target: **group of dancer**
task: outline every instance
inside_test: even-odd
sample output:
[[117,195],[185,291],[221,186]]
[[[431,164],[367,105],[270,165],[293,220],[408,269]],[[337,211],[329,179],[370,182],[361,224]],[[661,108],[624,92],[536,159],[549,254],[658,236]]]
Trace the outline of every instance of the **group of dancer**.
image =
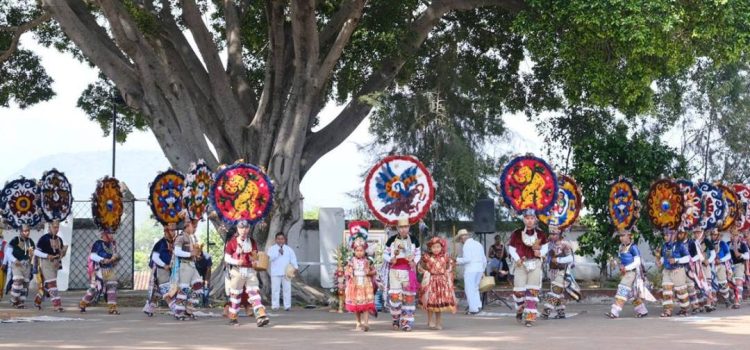
[[[665,231],[665,241],[656,255],[656,265],[661,269],[662,305],[661,317],[671,317],[674,313],[676,303],[679,308],[676,315],[685,316],[699,312],[713,312],[720,301],[728,308],[738,309],[742,302],[750,251],[748,247],[750,232],[745,232],[742,236],[736,226],[729,231],[730,237],[728,241],[722,240],[722,233],[715,228],[708,231],[709,237],[704,237],[705,231],[700,228],[693,229],[690,239],[685,231]],[[648,313],[644,300],[654,299],[648,291],[640,252],[633,241],[632,232],[628,230],[622,230],[618,232],[621,244],[619,248],[620,270],[622,275],[615,299],[608,316],[612,318],[618,317],[628,299],[632,299],[636,317],[645,317]]]
[[[206,214],[209,196],[216,215],[237,233],[227,238],[223,259],[225,266],[225,312],[232,325],[237,325],[241,309],[254,316],[257,327],[267,326],[271,320],[261,300],[259,272],[268,268],[268,256],[280,267],[272,273],[272,286],[285,285],[284,308],[290,309],[289,284],[281,270],[297,271],[296,261],[281,232],[275,237],[278,247],[262,253],[250,233],[252,226],[265,219],[273,200],[273,184],[261,168],[240,162],[211,173],[204,162],[198,162],[187,176],[171,169],[158,175],[151,186],[150,206],[157,220],[164,225],[164,237],[155,244],[149,259],[152,278],[143,312],[151,318],[160,302],[167,304],[174,318],[181,320],[194,319],[199,302],[206,299],[212,260],[195,237],[196,224]],[[367,242],[369,222],[350,221],[347,258],[337,271],[343,278],[344,307],[356,315],[356,330],[370,331],[370,315],[376,314],[375,296],[380,288],[395,330],[411,331],[414,327],[417,306],[426,310],[428,328],[442,329],[443,312],[456,312],[455,271],[462,266],[468,314],[478,314],[483,306],[478,291],[488,264],[484,249],[466,230],[460,230],[453,239],[462,244],[462,255],[454,257],[449,251],[445,237],[431,236],[423,248],[409,227],[422,219],[431,205],[435,189],[428,171],[416,158],[408,156],[388,156],[371,169],[365,185],[365,197],[373,215],[387,226],[395,226],[397,233],[385,241],[381,264],[375,264]],[[699,187],[686,180],[661,179],[654,182],[648,198],[650,219],[655,229],[662,234],[663,244],[654,253],[661,278],[661,317],[715,311],[718,302],[735,309],[741,306],[750,258],[750,213],[739,214],[739,192],[750,204],[750,187],[738,184],[738,193],[724,186],[701,182]],[[503,270],[499,276],[512,276],[516,320],[530,328],[538,318],[566,318],[566,301],[582,298],[575,277],[574,245],[564,237],[580,214],[582,196],[576,182],[568,176],[557,177],[546,162],[529,154],[512,160],[501,173],[500,190],[507,205],[522,218],[523,227],[512,232],[506,249],[511,262],[505,272],[505,251],[497,243],[491,248],[492,265]],[[57,311],[63,310],[57,286],[57,273],[68,250],[58,233],[60,224],[70,212],[70,187],[63,175],[54,169],[46,173],[38,191],[34,182],[22,178],[8,184],[0,197],[0,205],[9,212],[4,221],[21,232],[4,250],[3,265],[9,267],[12,283],[10,293],[12,306],[23,308],[31,278],[37,276],[40,287],[34,303],[39,308],[46,297]],[[646,302],[656,302],[633,231],[641,207],[631,181],[621,177],[611,185],[608,211],[619,240],[620,282],[607,317],[619,318],[625,303],[632,300],[636,317],[647,316]],[[104,296],[110,314],[118,314],[116,268],[121,259],[114,238],[123,208],[119,180],[106,177],[99,182],[91,203],[94,220],[102,235],[91,247],[87,265],[91,285],[79,304],[81,312]],[[25,203],[34,203],[37,195],[51,200],[40,205],[48,224],[47,231],[35,244],[29,237],[31,226],[42,217],[32,211],[15,210]],[[549,291],[541,292],[545,271],[550,283]],[[278,288],[274,288],[272,308],[278,308]]]
[[[355,314],[356,318],[355,330],[369,331],[369,315],[376,315],[375,294],[378,288],[382,287],[387,297],[387,305],[392,318],[392,329],[410,332],[414,328],[416,306],[420,304],[427,313],[429,329],[442,329],[442,312],[456,312],[457,303],[454,287],[454,275],[457,261],[448,254],[447,241],[441,237],[434,237],[428,240],[424,254],[418,240],[414,234],[410,233],[410,224],[407,218],[398,219],[397,233],[386,240],[383,256],[384,263],[381,269],[377,268],[371,256],[368,256],[368,228],[357,224],[350,226],[349,246],[351,250],[351,256],[344,267],[345,285],[345,302],[346,310]],[[418,273],[422,274],[422,282],[418,281]],[[459,260],[459,264],[469,263]]]
[[[398,221],[397,232],[385,242],[383,269],[378,269],[368,254],[367,227],[351,225],[349,244],[352,253],[345,267],[345,308],[356,315],[356,328],[367,332],[370,328],[369,315],[377,313],[374,298],[378,287],[385,290],[393,329],[411,331],[414,326],[414,314],[418,304],[426,311],[428,328],[442,329],[442,312],[456,312],[457,302],[454,285],[456,264],[467,266],[477,262],[467,254],[454,259],[449,253],[446,239],[438,236],[430,238],[423,251],[415,235],[410,233],[408,218]],[[662,278],[662,317],[671,317],[678,303],[677,315],[714,311],[719,301],[732,308],[740,308],[750,252],[748,248],[749,231],[742,236],[734,226],[727,241],[721,240],[721,233],[714,228],[706,238],[702,229],[694,229],[690,239],[685,231],[666,231],[664,244],[656,255]],[[565,318],[565,305],[570,296],[575,296],[576,288],[572,284],[573,246],[555,225],[548,225],[547,233],[539,227],[536,213],[528,209],[522,216],[525,227],[512,232],[508,246],[513,280],[513,295],[519,321],[530,327],[537,318]],[[143,312],[152,317],[159,301],[164,300],[176,319],[192,318],[202,297],[205,274],[199,273],[195,263],[212,258],[202,251],[195,237],[196,221],[187,219],[178,235],[176,224],[164,226],[164,236],[154,246],[150,259],[154,280]],[[33,303],[40,309],[45,298],[50,300],[54,311],[64,311],[56,283],[59,262],[68,250],[59,234],[59,221],[50,221],[47,232],[35,243],[29,236],[31,227],[23,226],[19,235],[9,242],[5,262],[12,270],[11,305],[24,308],[34,258],[43,284]],[[262,327],[270,322],[261,300],[257,271],[258,247],[250,232],[250,224],[241,220],[236,226],[237,232],[227,242],[224,259],[227,265],[228,316],[231,324],[237,324],[240,308],[255,316],[257,325]],[[612,318],[620,317],[624,304],[631,298],[636,318],[648,315],[645,301],[654,301],[649,291],[642,258],[630,230],[620,230],[618,234],[620,242],[619,253],[621,278],[611,310],[606,315]],[[105,295],[109,314],[117,314],[117,282],[113,270],[119,260],[113,234],[103,229],[100,238],[91,247],[90,263],[91,285],[80,303],[81,313],[100,295]],[[543,268],[546,263],[551,289],[541,297]],[[455,239],[464,244],[464,253],[471,245],[467,244],[468,232],[462,229]],[[479,283],[465,277],[464,283]],[[484,259],[479,266],[487,266]]]
[[[41,311],[44,300],[49,300],[54,311],[63,312],[62,302],[57,283],[58,273],[62,268],[62,259],[66,256],[68,249],[59,233],[61,223],[57,220],[53,220],[47,223],[46,233],[40,237],[36,244],[30,236],[31,230],[30,225],[21,225],[19,235],[10,240],[4,250],[2,265],[4,272],[8,272],[10,283],[9,301],[12,307],[23,310],[26,306],[25,302],[29,293],[29,287],[31,280],[35,278],[38,286],[37,292],[34,298],[34,306]],[[85,312],[88,305],[103,296],[108,303],[108,314],[119,314],[117,306],[117,293],[118,281],[115,275],[115,267],[121,258],[117,253],[113,233],[107,230],[102,230],[100,239],[95,241],[91,247],[87,269],[90,282],[90,287],[79,304],[81,312]]]

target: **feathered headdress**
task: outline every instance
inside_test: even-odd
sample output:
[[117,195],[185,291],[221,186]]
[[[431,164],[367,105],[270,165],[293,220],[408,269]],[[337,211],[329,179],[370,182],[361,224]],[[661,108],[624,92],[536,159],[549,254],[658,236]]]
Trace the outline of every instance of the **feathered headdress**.
[[370,224],[369,222],[364,220],[360,221],[350,221],[349,226],[349,247],[352,249],[360,245],[367,249],[367,240],[369,232]]

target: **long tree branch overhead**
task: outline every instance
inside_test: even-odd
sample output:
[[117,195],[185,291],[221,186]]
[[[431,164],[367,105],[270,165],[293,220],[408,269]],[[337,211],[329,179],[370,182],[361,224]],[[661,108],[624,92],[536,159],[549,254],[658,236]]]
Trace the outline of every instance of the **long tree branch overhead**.
[[399,51],[384,60],[379,69],[371,74],[357,94],[348,103],[335,119],[320,130],[309,136],[302,159],[302,171],[303,175],[322,156],[336,147],[347,138],[366,117],[373,107],[362,99],[383,90],[392,83],[395,77],[407,60],[412,58],[434,28],[445,14],[455,10],[467,10],[479,7],[492,6],[497,6],[514,13],[526,8],[524,1],[512,0],[436,0],[420,13],[410,25],[410,34],[403,37],[399,43]]
[[246,71],[245,65],[243,59],[243,46],[241,36],[240,12],[236,5],[234,0],[223,0],[223,9],[225,14],[227,47],[227,71],[230,77],[233,90],[244,110],[249,111],[249,118],[243,124],[249,124],[256,110],[257,97],[252,89],[248,80],[245,75]]
[[44,12],[39,16],[19,26],[0,26],[0,32],[8,32],[12,33],[11,41],[8,49],[0,52],[0,63],[4,62],[14,54],[18,48],[20,37],[25,33],[35,28],[45,22],[51,19],[50,13]]

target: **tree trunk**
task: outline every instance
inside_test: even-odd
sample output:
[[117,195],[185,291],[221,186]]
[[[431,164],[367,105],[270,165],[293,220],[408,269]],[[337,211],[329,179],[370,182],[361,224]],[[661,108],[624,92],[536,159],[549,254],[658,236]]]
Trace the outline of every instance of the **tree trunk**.
[[599,280],[600,288],[604,288],[605,285],[609,278],[608,263],[607,259],[603,259],[600,263],[600,273]]

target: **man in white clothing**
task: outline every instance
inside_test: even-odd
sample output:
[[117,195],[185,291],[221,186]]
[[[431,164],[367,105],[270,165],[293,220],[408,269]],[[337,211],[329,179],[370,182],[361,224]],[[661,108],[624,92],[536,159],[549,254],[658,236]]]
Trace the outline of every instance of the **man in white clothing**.
[[290,311],[291,307],[291,279],[293,275],[287,277],[287,270],[289,265],[293,266],[295,274],[299,267],[296,256],[292,248],[286,245],[286,237],[281,231],[275,235],[275,244],[268,249],[267,253],[271,262],[270,271],[272,291],[272,310],[278,310],[279,304],[280,289],[283,289],[283,302],[285,311]]
[[482,306],[479,290],[479,285],[487,264],[487,260],[485,255],[483,246],[477,241],[473,239],[467,230],[460,229],[455,240],[463,244],[462,256],[457,258],[457,265],[464,265],[464,286],[465,292],[469,306],[468,314],[474,314],[478,313]]

